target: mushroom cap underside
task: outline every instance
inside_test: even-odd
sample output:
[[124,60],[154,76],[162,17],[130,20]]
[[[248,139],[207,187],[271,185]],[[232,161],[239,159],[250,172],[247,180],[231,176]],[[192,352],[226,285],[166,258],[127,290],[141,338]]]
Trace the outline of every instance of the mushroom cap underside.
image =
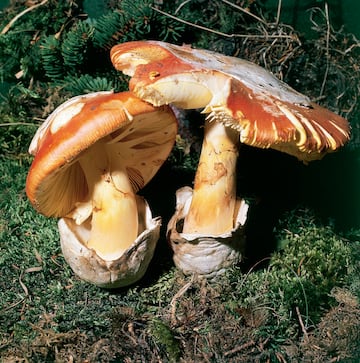
[[304,161],[319,159],[327,152],[336,150],[347,142],[350,136],[350,128],[346,119],[310,101],[309,98],[296,91],[261,67],[247,61],[206,50],[193,49],[188,46],[178,46],[162,42],[150,41],[135,41],[114,46],[111,52],[111,59],[116,68],[131,76],[130,87],[139,97],[155,105],[172,104],[184,108],[204,108],[203,112],[208,114],[210,120],[219,121],[238,130],[241,142],[257,147],[277,149],[295,156]]
[[61,217],[66,215],[75,207],[75,203],[82,202],[89,192],[85,176],[78,160],[95,144],[102,143],[103,147],[116,158],[120,159],[126,170],[135,193],[149,182],[166,159],[173,146],[177,131],[177,121],[170,107],[166,106],[157,108],[139,99],[131,92],[114,93],[110,92],[98,92],[98,93],[74,97],[63,104],[48,117],[35,136],[32,145],[32,151],[35,156],[28,174],[26,184],[26,192],[31,202],[38,211],[47,216]]

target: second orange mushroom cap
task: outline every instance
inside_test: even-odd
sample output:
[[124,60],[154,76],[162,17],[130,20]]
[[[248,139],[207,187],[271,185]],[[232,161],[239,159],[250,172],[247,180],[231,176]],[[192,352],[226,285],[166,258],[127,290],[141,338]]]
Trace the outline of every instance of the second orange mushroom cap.
[[245,60],[202,49],[194,49],[188,46],[180,46],[158,41],[134,41],[114,46],[111,51],[111,59],[115,68],[131,76],[130,87],[139,97],[157,106],[170,103],[183,108],[204,108],[203,112],[208,113],[211,120],[222,122],[238,131],[241,143],[263,148],[273,148],[292,155],[305,162],[320,159],[327,153],[337,150],[349,140],[350,128],[346,119],[310,101],[308,97],[296,91],[261,67]]

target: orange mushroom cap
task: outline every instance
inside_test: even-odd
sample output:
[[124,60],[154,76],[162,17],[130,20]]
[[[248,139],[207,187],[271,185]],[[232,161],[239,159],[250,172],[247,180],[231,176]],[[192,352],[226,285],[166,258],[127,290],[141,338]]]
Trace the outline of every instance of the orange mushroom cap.
[[240,141],[249,145],[264,148],[273,148],[292,155],[305,162],[322,158],[328,152],[336,151],[350,139],[350,126],[346,119],[310,101],[308,97],[296,91],[261,67],[255,64],[235,57],[231,57],[207,50],[193,49],[188,46],[179,46],[157,41],[134,41],[114,46],[111,51],[111,60],[116,68],[131,76],[130,89],[143,99],[157,106],[170,103],[183,108],[195,108],[204,107],[203,113],[208,113],[211,120],[219,121],[238,130],[240,135]]
[[134,193],[146,185],[155,174],[166,159],[171,150],[174,143],[177,131],[177,121],[172,111],[168,106],[157,108],[139,99],[131,92],[114,93],[110,92],[99,92],[75,97],[66,102],[53,112],[38,130],[29,148],[29,152],[35,155],[27,177],[26,186],[26,192],[30,201],[38,211],[47,216],[64,217],[74,208],[76,203],[81,202],[86,198],[89,188],[79,162],[83,154],[92,146],[101,140],[107,145],[115,145],[116,158],[120,158],[128,174]]

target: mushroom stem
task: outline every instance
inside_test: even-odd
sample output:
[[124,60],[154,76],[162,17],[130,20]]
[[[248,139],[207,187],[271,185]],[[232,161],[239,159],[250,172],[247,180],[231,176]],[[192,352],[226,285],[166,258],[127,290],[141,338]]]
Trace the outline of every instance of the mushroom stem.
[[184,222],[183,233],[198,233],[215,235],[219,235],[229,231],[234,227],[234,219],[236,204],[236,162],[238,154],[238,132],[228,127],[219,122],[212,122],[206,121],[204,134],[204,138],[198,166],[195,178],[193,196],[189,212],[185,218]]
[[[138,235],[138,214],[136,198],[127,174],[119,161],[115,164],[116,158],[111,157],[110,149],[99,145],[92,148],[80,159],[80,163],[85,175],[89,190],[88,198],[87,198],[92,208],[87,212],[92,214],[91,223],[91,233],[88,241],[85,242],[88,248],[93,249],[103,260],[114,260],[120,257],[133,243]],[[81,223],[84,218],[78,217],[77,223]],[[76,211],[79,212],[80,208],[79,206]]]

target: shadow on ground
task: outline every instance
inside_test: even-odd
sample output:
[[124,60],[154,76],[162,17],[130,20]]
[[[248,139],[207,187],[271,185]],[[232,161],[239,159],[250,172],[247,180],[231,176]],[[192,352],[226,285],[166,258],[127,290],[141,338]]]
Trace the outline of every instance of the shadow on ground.
[[[360,185],[360,172],[355,172],[359,169],[360,159],[359,152],[346,150],[326,156],[323,160],[304,165],[293,157],[273,150],[263,150],[242,145],[238,165],[238,194],[251,202],[246,226],[247,240],[243,270],[247,270],[256,264],[260,267],[266,265],[267,259],[276,247],[274,229],[281,218],[285,217],[286,213],[299,206],[313,210],[323,223],[331,223],[340,232],[360,228],[360,195],[358,185]],[[194,178],[194,174],[183,170],[173,170],[169,164],[164,164],[157,175],[144,189],[142,193],[148,201],[153,211],[154,216],[162,216],[163,223],[161,237],[150,269],[153,272],[148,275],[156,279],[163,270],[169,270],[172,266],[172,252],[165,239],[167,222],[175,211],[175,193],[177,189],[185,185],[191,186]],[[258,262],[264,259],[264,263]]]

